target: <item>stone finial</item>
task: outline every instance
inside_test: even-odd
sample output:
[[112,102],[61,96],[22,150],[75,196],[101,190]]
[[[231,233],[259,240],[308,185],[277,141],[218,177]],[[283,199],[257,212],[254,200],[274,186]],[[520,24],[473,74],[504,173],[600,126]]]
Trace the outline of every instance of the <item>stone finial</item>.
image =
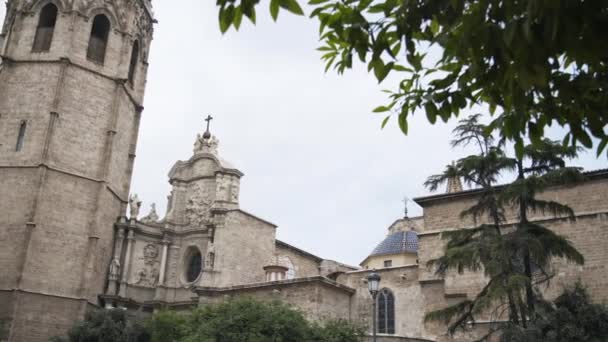
[[130,218],[132,219],[136,219],[139,214],[142,202],[139,198],[137,194],[132,194],[129,200],[130,210]]
[[219,141],[216,137],[212,135],[208,140],[199,134],[197,134],[196,140],[194,144],[194,151],[193,149],[194,154],[205,153],[209,153],[214,155],[218,155],[218,149]]
[[152,203],[151,206],[150,212],[146,216],[141,219],[142,222],[147,223],[153,223],[158,221],[159,219],[159,217],[156,211],[156,207],[155,203]]

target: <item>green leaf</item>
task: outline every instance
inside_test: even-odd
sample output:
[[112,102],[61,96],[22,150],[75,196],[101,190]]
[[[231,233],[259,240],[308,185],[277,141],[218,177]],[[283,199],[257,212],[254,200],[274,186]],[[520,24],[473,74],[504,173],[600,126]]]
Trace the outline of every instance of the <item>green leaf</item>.
[[232,22],[234,26],[237,31],[239,30],[242,20],[243,15],[242,8],[240,5],[238,8],[237,6],[234,13],[234,17]]
[[279,1],[281,0],[271,0],[270,3],[270,12],[273,19],[275,21],[277,20],[279,11]]
[[280,1],[279,6],[289,11],[294,14],[299,15],[304,15],[304,13],[302,9],[296,0],[278,0]]
[[390,116],[386,116],[388,117],[385,117],[383,121],[382,120],[381,129],[385,129],[384,128],[388,122],[390,118]]
[[408,134],[408,128],[407,113],[401,112],[398,118],[398,120],[399,126],[402,132],[406,135]]
[[606,147],[608,144],[608,137],[607,137],[603,139],[602,140],[599,145],[597,149],[597,157],[599,158],[603,151]]
[[390,108],[386,106],[378,106],[380,107],[376,107],[373,111],[374,113],[378,113],[390,111]]
[[425,105],[425,109],[427,118],[431,124],[435,124],[437,116],[437,108],[434,103],[430,102],[427,102]]

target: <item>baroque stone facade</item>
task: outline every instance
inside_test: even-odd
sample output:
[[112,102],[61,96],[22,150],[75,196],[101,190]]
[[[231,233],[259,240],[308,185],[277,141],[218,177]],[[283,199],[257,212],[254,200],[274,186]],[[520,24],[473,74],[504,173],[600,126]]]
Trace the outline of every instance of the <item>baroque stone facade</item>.
[[[151,312],[163,306],[180,310],[225,300],[230,297],[245,295],[265,299],[280,299],[300,308],[312,319],[342,318],[371,326],[372,301],[367,288],[367,276],[373,269],[381,275],[383,294],[391,298],[392,316],[380,325],[382,341],[469,341],[485,331],[497,317],[490,317],[471,326],[471,331],[451,337],[446,335],[446,328],[443,324],[423,321],[426,313],[472,296],[485,284],[482,274],[470,273],[459,275],[450,273],[440,279],[425,266],[430,259],[440,255],[444,243],[440,238],[441,232],[458,227],[472,226],[472,222],[461,220],[459,213],[476,199],[478,191],[449,188],[447,193],[414,199],[424,210],[424,216],[398,219],[387,230],[387,237],[356,267],[318,257],[275,238],[276,226],[239,208],[238,192],[242,173],[219,156],[217,138],[201,141],[200,135],[196,140],[194,153],[188,161],[178,161],[170,171],[169,180],[173,188],[169,200],[166,217],[155,222],[145,222],[134,217],[123,218],[116,223],[117,235],[116,255],[122,256],[121,263],[126,265],[120,286],[110,286],[102,298],[107,305]],[[573,266],[557,259],[554,268],[557,277],[545,292],[550,297],[558,293],[563,287],[580,279],[587,285],[595,301],[608,301],[606,264],[608,260],[608,253],[602,246],[608,245],[608,170],[587,173],[588,180],[575,186],[555,188],[541,194],[544,199],[561,201],[575,208],[577,219],[574,223],[564,219],[544,215],[532,218],[569,237],[588,259],[584,266]],[[159,272],[151,273],[146,266],[146,253],[153,255],[151,245],[162,246]],[[593,190],[593,195],[584,195]]]

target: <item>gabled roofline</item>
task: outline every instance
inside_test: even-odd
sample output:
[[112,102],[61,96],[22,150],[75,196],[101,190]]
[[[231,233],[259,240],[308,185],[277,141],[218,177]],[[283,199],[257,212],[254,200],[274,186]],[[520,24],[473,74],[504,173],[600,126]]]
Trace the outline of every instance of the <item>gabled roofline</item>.
[[279,227],[277,225],[269,221],[265,220],[246,211],[239,208],[240,209],[216,209],[219,211],[225,210],[226,213],[234,212],[238,212],[263,223],[270,225],[274,228],[275,228]]
[[294,246],[283,241],[276,239],[275,240],[275,245],[290,249],[297,253],[301,255],[312,259],[319,263],[326,259],[324,259]]
[[[451,199],[477,195],[483,191],[483,189],[472,189],[454,193],[444,193],[433,195],[418,197],[413,199],[416,203],[422,207],[428,204],[436,201],[447,200]],[[591,180],[608,178],[608,169],[599,169],[583,172],[583,174],[589,178],[585,181]],[[493,187],[498,190],[499,190],[505,187],[505,185],[498,185]]]

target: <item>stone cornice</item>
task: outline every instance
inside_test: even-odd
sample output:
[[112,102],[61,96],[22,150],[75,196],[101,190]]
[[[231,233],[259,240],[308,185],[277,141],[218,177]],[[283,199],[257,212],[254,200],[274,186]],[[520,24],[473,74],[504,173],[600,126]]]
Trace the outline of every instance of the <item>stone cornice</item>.
[[[451,193],[445,193],[433,195],[418,197],[413,199],[417,204],[424,208],[425,206],[442,201],[456,200],[460,199],[464,197],[473,197],[479,194],[484,190],[480,189],[472,189],[459,192]],[[598,169],[600,170],[595,170],[583,172],[583,175],[587,177],[587,179],[581,182],[567,185],[559,185],[552,188],[557,188],[563,186],[575,186],[579,184],[599,179],[604,179],[608,178],[608,169]],[[505,185],[498,185],[493,188],[499,191],[505,187]]]
[[193,291],[197,293],[199,296],[212,295],[222,295],[234,292],[263,289],[276,289],[294,286],[294,285],[309,284],[318,284],[337,289],[352,295],[357,291],[350,287],[341,284],[322,276],[316,276],[314,277],[299,278],[270,282],[258,283],[225,287],[195,287]]
[[[418,237],[431,236],[440,234],[444,232],[452,231],[460,229],[467,229],[475,228],[475,226],[468,226],[466,227],[456,228],[440,229],[429,231],[422,232],[418,232]],[[566,216],[561,216],[559,217],[531,217],[529,220],[530,222],[535,223],[558,221],[570,220],[570,218]],[[604,215],[608,218],[608,211],[591,211],[587,212],[581,212],[575,213],[574,217],[577,219],[582,218],[600,215]],[[501,225],[503,227],[513,226],[519,223],[515,220],[511,220]]]
[[0,169],[32,169],[45,168],[48,170],[67,175],[75,177],[89,181],[97,183],[105,183],[106,187],[111,194],[119,200],[124,203],[128,203],[127,199],[119,194],[113,187],[104,180],[91,177],[61,169],[53,166],[51,166],[46,163],[40,163],[35,165],[0,165]]
[[15,64],[45,63],[48,64],[59,64],[66,63],[69,65],[94,74],[116,83],[120,85],[129,99],[135,107],[136,112],[141,113],[144,108],[142,103],[136,99],[127,85],[127,79],[123,78],[114,77],[99,71],[93,69],[78,63],[73,62],[71,59],[64,57],[58,59],[40,60],[16,60],[10,57],[4,55],[0,55],[0,58],[10,63]]

